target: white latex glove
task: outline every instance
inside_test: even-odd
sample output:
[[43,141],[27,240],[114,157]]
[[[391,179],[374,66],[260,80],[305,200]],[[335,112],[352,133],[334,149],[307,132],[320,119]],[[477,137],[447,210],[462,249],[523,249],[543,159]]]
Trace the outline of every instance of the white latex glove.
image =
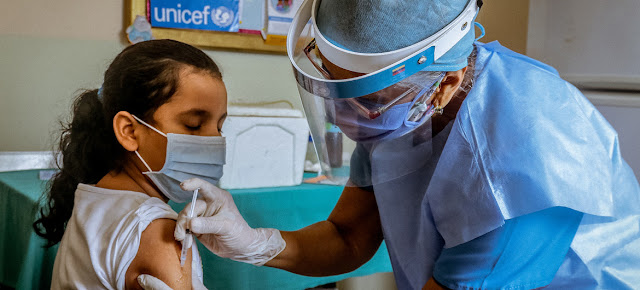
[[[137,281],[142,288],[146,290],[173,290],[161,280],[150,275],[142,274],[137,277]],[[192,290],[205,290],[207,289],[201,281],[192,275]]]
[[[221,257],[251,264],[261,266],[279,254],[285,248],[286,244],[279,230],[271,228],[251,228],[246,222],[239,212],[230,193],[198,178],[194,178],[185,181],[181,184],[182,190],[191,191],[200,188],[199,192],[204,200],[198,199],[196,202],[194,218],[189,218],[190,203],[179,214],[174,234],[177,241],[184,241],[187,227],[196,235],[202,244],[215,254]],[[191,247],[186,242],[184,246]]]

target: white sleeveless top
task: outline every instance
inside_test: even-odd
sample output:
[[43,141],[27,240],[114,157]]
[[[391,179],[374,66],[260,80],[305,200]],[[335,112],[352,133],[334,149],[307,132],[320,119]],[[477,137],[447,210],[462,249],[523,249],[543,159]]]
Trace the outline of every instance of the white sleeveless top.
[[[79,184],[75,193],[74,208],[59,247],[54,265],[51,289],[125,289],[125,274],[136,255],[140,244],[141,234],[153,220],[164,218],[176,220],[178,215],[169,205],[158,199],[139,192],[105,189],[83,184]],[[202,282],[202,266],[197,247],[193,247],[192,273]]]

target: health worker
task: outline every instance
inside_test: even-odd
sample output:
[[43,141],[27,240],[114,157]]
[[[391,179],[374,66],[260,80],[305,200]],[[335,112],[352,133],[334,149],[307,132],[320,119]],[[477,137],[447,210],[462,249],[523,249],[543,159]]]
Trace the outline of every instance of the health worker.
[[185,191],[200,187],[205,199],[197,202],[198,218],[188,219],[181,213],[175,235],[180,241],[188,227],[209,250],[220,256],[256,265],[266,265],[309,276],[335,275],[352,271],[368,261],[385,240],[398,289],[600,289],[636,289],[640,284],[640,187],[631,169],[621,157],[617,133],[579,90],[559,77],[554,68],[509,50],[496,42],[485,44],[476,41],[474,21],[483,2],[474,0],[308,0],[303,3],[288,33],[287,48],[306,114],[325,174],[338,181],[340,171],[330,168],[325,132],[334,125],[357,144],[352,156],[347,184],[329,219],[292,232],[249,227],[236,208],[229,193],[197,179],[183,183]]

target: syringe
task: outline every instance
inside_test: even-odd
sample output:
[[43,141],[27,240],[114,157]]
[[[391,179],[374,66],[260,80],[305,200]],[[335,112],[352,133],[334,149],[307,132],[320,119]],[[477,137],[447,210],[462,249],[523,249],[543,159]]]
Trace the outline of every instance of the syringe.
[[[185,237],[182,243],[181,255],[180,260],[181,267],[183,267],[186,259],[187,258],[188,250],[190,248],[183,246],[186,244],[191,244],[193,247],[193,238],[191,233],[189,229],[188,230],[187,228]],[[189,218],[193,218],[195,209],[195,204],[197,199],[198,191],[199,193],[199,188],[198,188],[194,190],[194,194],[193,195],[190,209]]]

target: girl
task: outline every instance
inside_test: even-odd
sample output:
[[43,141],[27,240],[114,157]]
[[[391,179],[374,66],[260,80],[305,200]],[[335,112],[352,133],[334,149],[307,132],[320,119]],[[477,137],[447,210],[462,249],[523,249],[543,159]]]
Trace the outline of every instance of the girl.
[[194,176],[214,183],[221,177],[224,160],[224,140],[219,132],[225,119],[227,100],[226,91],[219,68],[205,53],[189,45],[171,40],[152,40],[126,47],[114,60],[105,73],[103,86],[98,90],[85,91],[75,100],[72,121],[65,126],[59,145],[63,160],[60,171],[54,178],[46,195],[47,201],[34,225],[36,232],[48,240],[50,246],[60,243],[53,271],[52,288],[118,289],[139,287],[136,278],[141,274],[151,274],[175,289],[188,289],[202,287],[202,267],[196,247],[189,254],[183,268],[180,264],[181,243],[175,241],[173,235],[177,215],[166,202],[183,202],[191,198],[192,192],[181,191],[179,183]]

